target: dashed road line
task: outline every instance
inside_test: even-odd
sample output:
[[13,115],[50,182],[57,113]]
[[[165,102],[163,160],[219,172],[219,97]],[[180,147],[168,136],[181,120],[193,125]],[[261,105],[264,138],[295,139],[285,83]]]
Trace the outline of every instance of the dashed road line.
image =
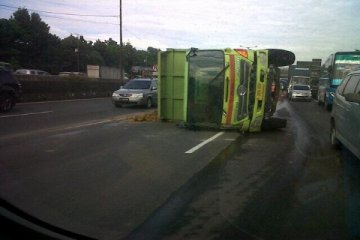
[[19,117],[26,116],[35,115],[44,114],[53,113],[53,111],[45,111],[41,112],[36,112],[30,113],[18,114],[8,115],[0,116],[0,118],[4,118]]
[[220,132],[216,134],[210,138],[201,143],[187,151],[184,153],[192,153],[196,151],[205,145],[209,143],[217,138],[223,134],[224,134],[224,132]]

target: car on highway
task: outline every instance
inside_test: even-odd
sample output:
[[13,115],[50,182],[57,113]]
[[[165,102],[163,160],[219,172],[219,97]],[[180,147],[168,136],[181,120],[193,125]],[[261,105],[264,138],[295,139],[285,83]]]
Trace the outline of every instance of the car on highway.
[[121,107],[124,105],[140,105],[149,108],[153,106],[157,105],[157,79],[142,79],[138,78],[129,81],[117,91],[113,92],[112,96],[112,100],[113,104],[117,107]]
[[20,75],[51,75],[47,72],[42,70],[34,69],[19,69],[15,71],[15,74]]
[[330,134],[331,144],[336,147],[342,144],[353,153],[356,157],[360,159],[360,71],[356,71],[346,76],[341,84],[337,89],[335,93],[333,106],[331,114],[331,129]]
[[19,98],[21,93],[21,85],[13,74],[12,71],[7,69],[3,67],[0,67],[0,112],[7,112],[11,110],[15,105]]
[[289,97],[290,101],[297,100],[302,100],[311,101],[312,97],[311,89],[309,85],[298,84],[294,84],[296,85],[291,86],[289,90]]

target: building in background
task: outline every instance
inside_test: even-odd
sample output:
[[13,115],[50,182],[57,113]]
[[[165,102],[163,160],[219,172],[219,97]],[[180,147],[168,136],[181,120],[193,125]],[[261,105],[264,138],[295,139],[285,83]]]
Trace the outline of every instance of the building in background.
[[[104,66],[94,65],[87,65],[87,76],[90,78],[112,79],[120,79],[120,69],[118,68]],[[126,77],[123,78],[127,79]]]

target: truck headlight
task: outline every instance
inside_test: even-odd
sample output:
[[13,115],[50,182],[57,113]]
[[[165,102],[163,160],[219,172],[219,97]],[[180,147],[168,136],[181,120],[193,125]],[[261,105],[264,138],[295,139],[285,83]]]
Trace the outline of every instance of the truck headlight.
[[115,92],[112,94],[112,97],[119,97],[119,94]]

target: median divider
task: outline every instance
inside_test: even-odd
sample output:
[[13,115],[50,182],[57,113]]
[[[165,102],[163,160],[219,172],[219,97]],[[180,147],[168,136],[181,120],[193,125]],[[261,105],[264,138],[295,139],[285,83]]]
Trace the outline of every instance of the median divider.
[[77,76],[72,76],[64,77],[56,76],[20,75],[16,75],[16,77],[22,85],[22,95],[21,100],[22,102],[43,101],[55,100],[78,99],[89,98],[108,97],[123,84],[125,84],[125,81],[121,81],[117,79],[100,79]]

